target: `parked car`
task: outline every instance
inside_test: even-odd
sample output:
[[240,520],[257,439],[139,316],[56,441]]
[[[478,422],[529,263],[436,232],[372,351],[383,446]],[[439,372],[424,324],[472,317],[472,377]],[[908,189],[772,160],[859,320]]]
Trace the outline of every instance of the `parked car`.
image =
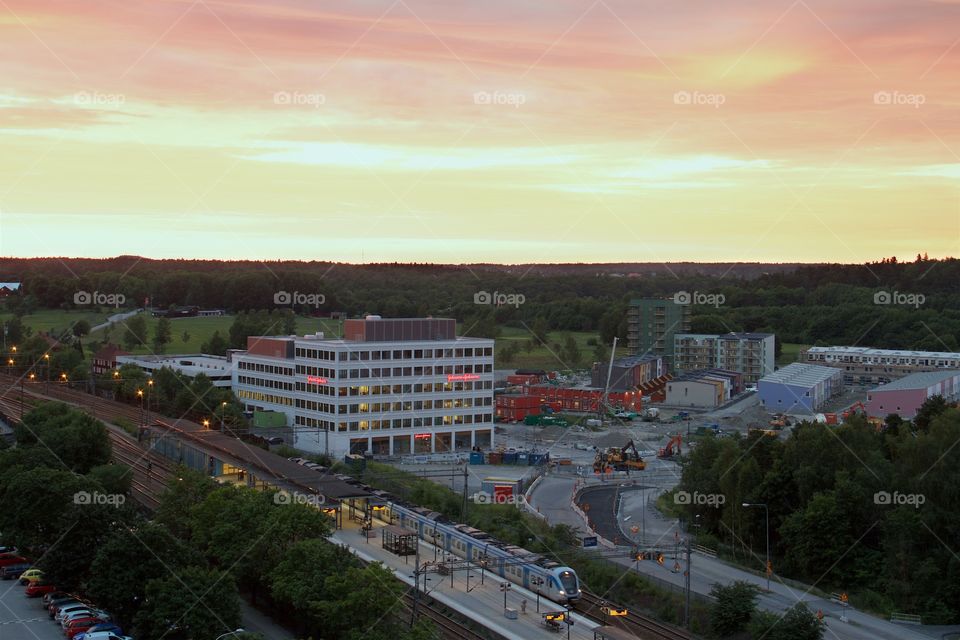
[[39,597],[47,593],[51,593],[56,591],[56,586],[42,581],[37,581],[29,584],[24,592],[27,597]]
[[54,618],[59,607],[66,604],[80,603],[82,602],[78,596],[68,594],[57,598],[53,598],[48,601],[47,608],[49,617]]
[[0,568],[0,578],[7,580],[18,578],[23,572],[29,570],[34,566],[30,563],[21,563],[17,564],[11,564]]
[[85,616],[70,620],[65,629],[65,632],[68,638],[73,638],[78,635],[87,631],[94,626],[101,624],[103,620],[95,616]]
[[23,557],[16,554],[0,554],[0,567],[4,567],[15,564],[21,564],[30,562],[28,559]]
[[69,612],[65,614],[60,622],[65,631],[69,623],[75,620],[90,617],[106,621],[110,620],[110,616],[104,611],[93,608],[89,608],[85,609],[81,609]]
[[42,570],[34,568],[31,568],[20,574],[19,579],[20,584],[24,585],[42,580],[43,574]]
[[11,546],[0,546],[0,554],[11,553],[17,554],[17,550],[15,547]]
[[107,632],[86,633],[76,636],[74,640],[133,640],[133,637],[120,635],[111,631],[105,631]]
[[66,615],[72,612],[84,610],[90,611],[92,605],[86,602],[78,601],[74,602],[67,602],[55,607],[54,618],[59,624]]
[[89,635],[94,635],[98,633],[104,633],[111,632],[118,636],[123,637],[121,627],[113,622],[104,622],[90,627],[89,629],[74,636],[74,640],[84,640]]
[[50,605],[51,601],[67,597],[71,597],[71,595],[65,592],[59,591],[54,592],[46,594],[42,597],[42,603],[45,609]]
[[284,438],[277,436],[267,438],[267,443],[271,445],[280,445],[284,444]]

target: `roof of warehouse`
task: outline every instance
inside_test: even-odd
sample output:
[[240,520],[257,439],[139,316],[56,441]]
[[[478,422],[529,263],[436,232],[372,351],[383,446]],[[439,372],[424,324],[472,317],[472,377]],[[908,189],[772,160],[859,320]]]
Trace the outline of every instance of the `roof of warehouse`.
[[925,389],[928,387],[950,378],[960,376],[960,370],[945,370],[947,371],[924,372],[920,372],[912,374],[873,389],[873,391],[887,391],[904,390]]
[[899,350],[879,349],[866,347],[844,346],[812,346],[806,352],[813,353],[837,353],[855,355],[896,356],[939,358],[953,358],[960,357],[960,353],[950,352],[919,351],[911,350]]
[[214,430],[205,429],[200,425],[186,420],[178,420],[174,423],[158,420],[151,426],[160,427],[178,434],[190,441],[203,447],[213,455],[227,454],[233,458],[251,465],[253,472],[267,480],[315,491],[325,496],[339,500],[354,497],[371,497],[370,492],[352,483],[344,480],[345,476],[335,476],[306,467],[277,454]]
[[760,379],[758,383],[787,384],[801,386],[812,386],[829,379],[842,375],[842,371],[836,368],[818,365],[799,363],[792,363]]

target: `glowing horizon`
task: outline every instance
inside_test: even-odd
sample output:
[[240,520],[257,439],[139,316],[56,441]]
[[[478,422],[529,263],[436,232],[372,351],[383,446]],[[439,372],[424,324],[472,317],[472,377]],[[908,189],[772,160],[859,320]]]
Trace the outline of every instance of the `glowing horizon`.
[[960,0],[850,0],[846,2],[710,3],[697,0],[678,6],[615,1],[536,3],[494,0],[481,5],[400,0],[319,7],[305,0],[129,0],[121,5],[63,0],[8,0],[0,4],[0,137],[0,255],[22,257],[45,256],[324,260],[344,262],[528,263],[587,262],[868,262],[891,256],[910,261],[920,252],[935,258],[960,255],[960,46],[954,26],[960,19]]

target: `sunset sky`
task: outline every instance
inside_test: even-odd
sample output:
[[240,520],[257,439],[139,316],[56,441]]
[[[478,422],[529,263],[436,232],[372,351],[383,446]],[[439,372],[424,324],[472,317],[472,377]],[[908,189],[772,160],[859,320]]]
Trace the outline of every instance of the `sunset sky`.
[[865,261],[887,256],[960,256],[960,0],[580,0],[482,0],[0,0],[0,254],[16,256],[114,256],[457,262],[678,261]]

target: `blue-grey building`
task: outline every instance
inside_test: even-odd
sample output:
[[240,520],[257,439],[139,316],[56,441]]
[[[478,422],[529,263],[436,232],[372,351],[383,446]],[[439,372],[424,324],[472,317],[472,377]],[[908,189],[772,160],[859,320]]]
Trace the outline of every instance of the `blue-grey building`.
[[841,394],[843,386],[843,372],[837,368],[800,363],[792,363],[758,380],[758,392],[762,405],[771,412],[798,413],[812,413],[819,412],[827,400]]

